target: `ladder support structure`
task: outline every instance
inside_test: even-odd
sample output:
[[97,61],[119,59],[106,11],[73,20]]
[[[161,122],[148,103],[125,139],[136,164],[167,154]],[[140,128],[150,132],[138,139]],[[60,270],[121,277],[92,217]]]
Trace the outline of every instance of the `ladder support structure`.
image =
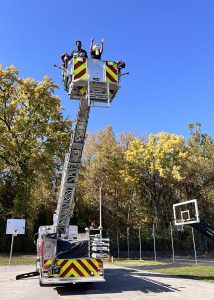
[[90,109],[88,102],[87,97],[82,97],[80,101],[76,122],[74,130],[71,137],[71,141],[69,146],[69,150],[65,157],[65,159],[62,177],[60,190],[58,199],[58,203],[56,213],[54,217],[54,225],[56,233],[60,235],[62,234],[66,234],[69,226],[70,217],[74,206],[74,196],[75,188],[81,163],[82,154],[84,146],[86,132],[88,121]]

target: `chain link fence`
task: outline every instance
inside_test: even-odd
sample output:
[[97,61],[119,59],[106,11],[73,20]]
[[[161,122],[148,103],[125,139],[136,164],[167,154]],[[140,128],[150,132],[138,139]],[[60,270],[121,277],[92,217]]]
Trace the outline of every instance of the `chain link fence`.
[[111,255],[119,259],[151,259],[156,260],[162,258],[167,258],[172,260],[188,258],[194,258],[197,263],[197,258],[214,258],[214,241],[208,238],[200,232],[187,225],[183,227],[170,224],[167,228],[163,229],[153,224],[152,225],[136,228],[134,229],[129,227],[125,228],[116,228],[107,231],[111,242]]

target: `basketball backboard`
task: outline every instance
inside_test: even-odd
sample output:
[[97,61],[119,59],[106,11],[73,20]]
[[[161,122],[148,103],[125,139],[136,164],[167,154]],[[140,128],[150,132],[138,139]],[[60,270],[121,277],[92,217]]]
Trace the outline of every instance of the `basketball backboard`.
[[6,234],[14,234],[15,232],[16,236],[18,234],[25,234],[25,224],[26,220],[24,219],[8,219],[7,221]]
[[195,199],[187,201],[186,201],[179,203],[177,203],[173,205],[173,209],[174,219],[175,225],[183,225],[188,224],[199,223],[200,222],[198,210],[197,200]]

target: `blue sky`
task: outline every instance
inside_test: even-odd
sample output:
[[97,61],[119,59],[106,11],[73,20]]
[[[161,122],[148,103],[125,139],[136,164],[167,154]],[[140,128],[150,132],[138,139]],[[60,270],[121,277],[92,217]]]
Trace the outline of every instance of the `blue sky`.
[[97,43],[103,36],[105,41],[103,59],[115,60],[122,59],[126,62],[130,75],[123,78],[120,90],[110,109],[92,108],[88,128],[92,132],[102,128],[111,123],[115,133],[126,132],[133,132],[139,135],[154,133],[164,131],[189,136],[188,123],[193,122],[201,122],[203,131],[214,136],[213,118],[214,96],[214,1],[210,0],[143,0],[121,1],[117,0],[101,1],[68,1],[64,2],[55,0],[0,0],[0,34],[1,38],[0,55],[0,63],[5,67],[13,64],[19,69],[21,77],[32,77],[37,80],[41,80],[46,75],[50,76],[61,88],[55,92],[61,97],[65,115],[74,120],[77,110],[77,102],[68,99],[61,83],[61,75],[59,70],[53,68],[53,63],[60,64],[60,57],[63,52],[70,52],[74,49],[76,40],[82,40],[84,50],[89,50],[90,39],[93,35]]

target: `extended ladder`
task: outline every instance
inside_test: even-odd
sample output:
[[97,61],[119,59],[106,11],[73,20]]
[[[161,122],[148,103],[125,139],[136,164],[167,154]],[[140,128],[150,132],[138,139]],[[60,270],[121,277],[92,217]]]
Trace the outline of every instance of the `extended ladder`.
[[87,127],[90,108],[88,102],[87,97],[81,97],[75,127],[71,137],[71,141],[69,146],[69,150],[65,157],[65,159],[62,177],[60,190],[58,199],[58,203],[56,212],[54,216],[54,224],[56,232],[58,235],[65,234],[68,228],[71,214],[74,206],[73,201],[75,189],[76,184],[80,167],[86,132]]

